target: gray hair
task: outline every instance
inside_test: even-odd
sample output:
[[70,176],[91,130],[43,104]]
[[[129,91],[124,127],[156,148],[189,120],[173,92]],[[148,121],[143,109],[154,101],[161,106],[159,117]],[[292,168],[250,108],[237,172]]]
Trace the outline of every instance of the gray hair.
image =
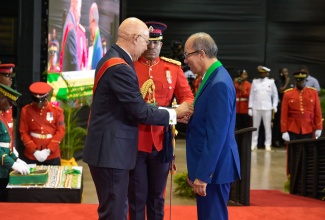
[[[98,25],[99,21],[99,16],[98,7],[96,3],[94,2],[93,2],[90,8],[90,18],[94,19],[95,20],[97,25]],[[91,23],[91,20],[90,21]]]
[[208,57],[211,58],[216,58],[217,56],[218,48],[215,42],[212,37],[208,34],[203,32],[199,32],[199,33],[194,34],[190,37],[193,38],[193,45],[192,45],[194,50],[203,50]]

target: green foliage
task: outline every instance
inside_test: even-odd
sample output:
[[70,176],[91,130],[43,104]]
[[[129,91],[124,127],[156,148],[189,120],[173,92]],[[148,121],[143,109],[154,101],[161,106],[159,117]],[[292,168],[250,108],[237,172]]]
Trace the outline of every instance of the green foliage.
[[188,173],[186,172],[184,172],[180,174],[175,174],[174,178],[174,182],[176,186],[174,190],[174,192],[177,196],[190,199],[194,199],[196,197],[194,192],[193,191],[192,187],[188,185],[187,180]]
[[[71,159],[76,151],[83,149],[87,132],[87,129],[82,127],[78,125],[79,119],[77,115],[80,109],[84,106],[90,106],[91,101],[91,97],[84,97],[80,99],[60,100],[60,106],[64,111],[65,131],[65,135],[63,139],[60,144],[61,154],[61,158],[67,160]],[[61,75],[67,86],[68,92],[73,88]]]
[[321,108],[324,116],[325,108],[325,89],[321,89],[320,94],[320,98]]

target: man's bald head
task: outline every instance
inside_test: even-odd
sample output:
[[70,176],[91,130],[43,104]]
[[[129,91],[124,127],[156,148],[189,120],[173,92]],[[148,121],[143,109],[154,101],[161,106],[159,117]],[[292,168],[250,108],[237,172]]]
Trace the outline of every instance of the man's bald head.
[[140,56],[147,48],[147,42],[149,42],[149,31],[147,26],[144,22],[139,19],[134,17],[130,17],[130,18],[125,19],[121,24],[118,29],[117,45],[118,45],[128,52],[132,57],[134,62],[135,61],[136,61]]

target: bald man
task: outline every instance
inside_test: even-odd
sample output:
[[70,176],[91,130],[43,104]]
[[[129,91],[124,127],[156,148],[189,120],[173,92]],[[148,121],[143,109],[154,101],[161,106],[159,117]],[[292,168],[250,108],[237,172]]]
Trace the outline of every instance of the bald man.
[[92,104],[85,147],[83,153],[83,161],[88,163],[89,167],[97,192],[99,203],[98,211],[99,219],[122,220],[127,219],[127,196],[130,170],[134,169],[136,161],[138,137],[138,125],[143,124],[162,125],[175,124],[177,120],[182,122],[186,122],[193,112],[193,107],[184,101],[177,109],[165,109],[147,104],[142,97],[138,84],[138,79],[134,69],[133,61],[136,61],[147,48],[149,40],[149,31],[147,25],[137,18],[128,18],[123,21],[118,30],[118,36],[116,44],[111,47],[105,55],[99,62],[96,69]]

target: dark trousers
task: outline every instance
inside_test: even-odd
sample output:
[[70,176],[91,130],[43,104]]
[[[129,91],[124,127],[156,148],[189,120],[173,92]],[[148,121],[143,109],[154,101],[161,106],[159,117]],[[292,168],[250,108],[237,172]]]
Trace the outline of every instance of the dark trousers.
[[40,162],[36,160],[31,160],[27,158],[25,160],[26,163],[29,164],[45,165],[52,165],[56,166],[54,165],[60,166],[61,164],[61,158],[59,157],[57,158],[52,159],[48,160],[43,161],[45,162]]
[[[164,197],[164,193],[166,186],[170,163],[162,163],[160,154],[155,149],[150,153],[139,151],[138,152],[137,160],[135,169],[130,172],[129,189],[128,195],[130,220],[145,220],[147,215],[147,220],[163,220],[164,216],[164,205],[165,201]],[[147,212],[145,216],[145,208]]]
[[95,186],[99,202],[98,212],[99,220],[127,220],[127,196],[129,177],[129,170],[125,170],[109,168],[98,167],[89,165],[90,170]]
[[236,116],[236,129],[238,130],[250,127],[252,126],[252,120],[251,116],[250,116],[247,114],[241,114],[237,113]]
[[9,178],[0,178],[0,202],[4,202],[7,201],[7,192],[6,187],[9,181]]
[[197,195],[196,199],[197,203],[197,208],[198,220],[228,220],[228,211],[227,206],[229,198],[230,187],[231,183],[227,183],[223,184],[207,184],[206,193],[207,194],[205,197]]

